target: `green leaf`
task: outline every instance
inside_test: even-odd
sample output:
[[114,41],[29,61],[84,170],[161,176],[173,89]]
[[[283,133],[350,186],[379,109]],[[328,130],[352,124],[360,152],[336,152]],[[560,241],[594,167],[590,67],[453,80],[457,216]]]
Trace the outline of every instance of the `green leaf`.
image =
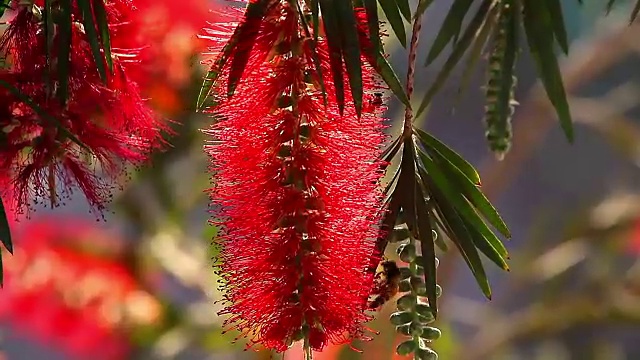
[[57,66],[59,86],[57,90],[57,95],[61,102],[65,105],[68,97],[69,85],[70,51],[71,49],[72,23],[72,13],[71,0],[59,0],[60,8],[60,21],[58,25],[58,62]]
[[0,240],[6,249],[13,255],[13,247],[10,227],[9,223],[5,209],[3,200],[0,196]]
[[45,37],[45,44],[46,50],[45,59],[47,71],[45,73],[45,84],[47,96],[50,97],[53,93],[53,88],[54,90],[52,79],[51,77],[53,72],[51,59],[53,58],[54,36],[54,21],[52,17],[52,11],[51,0],[45,0],[44,4],[43,15],[43,25]]
[[631,23],[634,22],[640,13],[640,0],[638,0],[635,5],[631,13],[630,20]]
[[473,42],[462,74],[455,103],[458,103],[463,94],[465,93],[469,85],[474,71],[477,67],[478,62],[481,57],[495,23],[495,17],[485,22],[482,26],[478,35]]
[[416,189],[416,202],[418,222],[418,238],[420,241],[421,253],[423,261],[421,265],[425,271],[425,279],[427,294],[427,298],[435,318],[437,315],[437,297],[436,290],[437,280],[436,261],[435,246],[432,235],[432,230],[429,211],[425,199],[425,195],[422,190],[420,184],[416,181],[415,185]]
[[[472,183],[466,175],[445,157],[436,151],[431,153],[432,157],[436,160],[437,164],[442,166],[443,172],[446,177],[456,184],[460,186],[460,189],[464,195],[487,220],[492,225],[506,237],[510,239],[511,235],[509,229],[495,208],[480,189]],[[420,157],[425,161],[426,154],[420,152]],[[506,255],[506,250],[502,245],[501,247]]]
[[411,12],[409,2],[409,0],[395,0],[398,8],[401,13],[406,20],[409,21],[411,20]]
[[433,0],[419,0],[417,8],[415,13],[413,19],[415,19],[423,15],[424,13],[433,2]]
[[378,15],[377,0],[364,0],[364,4],[367,17],[367,21],[369,33],[369,37],[371,42],[373,46],[372,52],[377,55],[377,54],[382,52],[382,45],[380,39],[380,24]]
[[400,149],[402,145],[400,137],[396,137],[392,142],[379,157],[379,159],[383,161],[388,163],[391,162]]
[[396,190],[400,191],[398,195],[401,199],[401,204],[405,220],[409,229],[416,237],[417,225],[416,207],[415,200],[416,196],[415,189],[416,174],[415,165],[416,156],[415,149],[410,138],[406,138],[403,143],[403,149],[402,160],[400,166],[400,173],[398,183]]
[[[319,15],[319,5],[318,0],[312,0],[311,3],[312,11],[313,33],[314,41],[309,43],[312,54],[312,58],[317,76],[317,78],[323,98],[323,102],[326,107],[327,104],[326,90],[325,88],[324,79],[320,62],[316,48],[316,44],[318,39]],[[298,10],[305,34],[308,38],[312,37],[306,17],[299,3],[295,2]]]
[[107,82],[106,67],[101,50],[100,40],[96,28],[89,0],[77,0],[77,4],[82,14],[82,21],[87,39],[91,48],[95,64],[101,79],[103,82]]
[[510,270],[505,257],[481,234],[467,221],[463,217],[462,220],[469,233],[474,244],[483,254],[495,264],[502,269],[506,271]]
[[424,147],[439,153],[444,158],[445,158],[469,178],[471,182],[477,185],[481,185],[481,180],[478,172],[473,166],[455,151],[439,140],[421,129],[414,127],[414,132],[419,138]]
[[484,0],[475,16],[473,17],[459,41],[455,45],[451,54],[436,77],[435,81],[427,91],[424,96],[420,106],[417,111],[415,116],[418,117],[429,105],[433,97],[440,89],[444,84],[451,72],[475,39],[480,35],[482,26],[490,17],[491,13],[496,9],[492,0]]
[[396,0],[378,0],[383,11],[391,27],[399,41],[402,46],[406,48],[407,42],[407,37],[404,25],[404,23],[397,5]]
[[107,15],[105,7],[103,0],[92,0],[92,5],[96,23],[102,43],[102,47],[104,51],[104,54],[108,68],[113,73],[113,61],[111,52],[110,31],[109,31]]
[[539,75],[549,98],[555,109],[559,119],[562,128],[569,142],[573,142],[574,136],[573,125],[561,74],[555,54],[553,50],[553,36],[551,20],[548,10],[544,3],[539,0],[524,0],[523,23],[530,50],[537,67]]
[[340,28],[335,7],[335,1],[342,1],[340,0],[319,0],[326,37],[329,49],[329,55],[330,65],[333,77],[338,107],[341,115],[343,114],[345,101],[344,92],[344,81],[342,61],[341,39]]
[[455,0],[446,16],[442,25],[427,56],[426,65],[431,64],[438,56],[446,46],[460,30],[465,16],[469,10],[474,0]]
[[336,1],[335,14],[337,17],[340,28],[342,49],[342,53],[346,67],[349,83],[356,112],[358,117],[361,115],[363,98],[363,85],[361,59],[360,44],[358,37],[358,30],[354,11],[349,1]]
[[565,27],[565,21],[563,16],[563,12],[560,0],[545,0],[547,5],[549,14],[555,37],[562,50],[567,55],[569,51],[568,38],[567,33]]
[[448,203],[442,194],[436,188],[431,188],[431,193],[435,199],[437,208],[441,214],[441,218],[446,227],[444,230],[452,241],[456,246],[467,264],[483,293],[489,299],[491,299],[491,289],[484,267],[468,230],[465,226],[460,216]]
[[391,66],[381,53],[375,54],[376,63],[374,67],[378,73],[382,78],[396,97],[402,102],[405,107],[412,108],[408,97],[397,75]]
[[[225,65],[235,50],[241,39],[244,43],[247,33],[250,35],[259,27],[271,3],[271,0],[259,0],[248,3],[243,20],[236,28],[229,40],[215,60],[205,77],[198,96],[197,103],[197,108],[201,110],[205,102],[208,97],[211,90]],[[238,70],[238,61],[236,61],[236,77]],[[230,82],[230,87],[233,88]]]
[[486,237],[491,244],[506,257],[507,252],[502,243],[488,227],[470,203],[459,191],[449,178],[443,173],[435,162],[423,153],[419,151],[419,156],[422,164],[426,172],[437,188],[460,214],[466,220],[485,237]]
[[11,8],[11,1],[13,0],[0,0],[0,17],[4,15],[5,10]]

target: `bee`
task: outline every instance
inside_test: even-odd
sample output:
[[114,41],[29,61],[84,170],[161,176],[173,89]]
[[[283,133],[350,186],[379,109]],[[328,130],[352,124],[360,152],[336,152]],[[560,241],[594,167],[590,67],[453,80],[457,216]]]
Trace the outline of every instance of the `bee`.
[[379,106],[383,104],[383,94],[379,92],[376,92],[373,94],[374,96],[375,97],[370,100],[371,104],[375,106]]
[[401,280],[401,272],[395,261],[391,260],[383,260],[378,267],[380,269],[376,274],[375,278],[376,283],[371,295],[375,297],[369,302],[368,307],[370,309],[377,309],[397,294],[399,290],[399,284]]

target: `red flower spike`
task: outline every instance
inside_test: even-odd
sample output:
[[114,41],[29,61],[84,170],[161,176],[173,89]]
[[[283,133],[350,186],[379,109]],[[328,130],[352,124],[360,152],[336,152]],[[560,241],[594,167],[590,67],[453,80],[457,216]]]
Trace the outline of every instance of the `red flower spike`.
[[[1,49],[11,57],[12,69],[0,73],[0,79],[11,84],[48,114],[55,118],[55,122],[41,116],[4,88],[0,95],[0,124],[5,136],[5,143],[0,152],[0,169],[9,174],[15,189],[18,212],[29,211],[32,203],[60,204],[60,198],[69,196],[76,187],[83,192],[92,208],[101,213],[110,199],[119,179],[126,171],[128,165],[138,166],[148,159],[150,152],[166,145],[160,134],[167,129],[144,103],[136,84],[125,74],[131,64],[121,62],[119,55],[114,57],[114,74],[109,74],[106,84],[100,79],[86,36],[78,26],[72,27],[72,34],[68,100],[64,106],[50,94],[57,85],[57,73],[47,70],[45,38],[39,20],[27,7],[23,7],[12,20],[0,43]],[[122,31],[126,23],[116,23],[127,17],[116,7],[126,8],[127,0],[121,0],[107,5],[108,18],[114,22],[114,45],[125,35]],[[52,76],[50,90],[41,84],[48,74]],[[83,147],[70,138],[69,134],[79,140]],[[54,52],[51,62],[56,61]],[[54,45],[59,40],[54,36]]]
[[[377,157],[384,142],[381,108],[376,105],[374,92],[377,88],[370,68],[364,68],[365,103],[361,118],[357,117],[349,95],[343,117],[338,112],[326,43],[321,39],[316,49],[323,69],[328,105],[324,106],[314,69],[313,55],[308,42],[301,39],[304,33],[296,14],[287,1],[275,1],[259,26],[257,36],[234,96],[228,99],[226,93],[230,71],[228,63],[214,89],[220,94],[217,107],[210,110],[221,120],[205,132],[215,139],[205,149],[212,158],[215,186],[210,192],[224,231],[219,239],[222,246],[220,272],[225,281],[227,306],[221,313],[230,315],[225,326],[237,329],[254,344],[259,343],[268,348],[284,352],[294,341],[303,340],[308,349],[321,350],[329,343],[341,343],[364,337],[362,324],[370,318],[364,313],[373,278],[366,268],[375,257],[376,227],[380,219],[381,193],[378,184],[382,175]],[[220,26],[208,33],[214,35],[213,54],[221,49]],[[246,49],[246,45],[239,44],[237,48]]]

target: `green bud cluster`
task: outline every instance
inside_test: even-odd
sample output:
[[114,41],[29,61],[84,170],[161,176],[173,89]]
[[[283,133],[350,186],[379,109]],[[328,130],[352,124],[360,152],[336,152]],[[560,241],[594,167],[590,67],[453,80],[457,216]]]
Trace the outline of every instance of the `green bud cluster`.
[[[397,354],[404,356],[412,354],[415,360],[438,360],[438,354],[429,347],[431,342],[440,338],[442,332],[435,327],[431,326],[435,319],[431,308],[424,298],[428,295],[425,280],[425,272],[422,266],[423,262],[422,256],[417,254],[415,240],[410,236],[405,237],[401,235],[397,239],[400,244],[397,253],[401,261],[409,265],[400,268],[401,278],[399,285],[399,292],[403,293],[396,303],[397,311],[390,316],[390,322],[395,326],[398,333],[408,337],[405,341],[401,342],[396,349]],[[441,287],[437,285],[437,297],[441,295],[442,291]],[[438,236],[434,231],[433,236]],[[438,264],[438,258],[435,263]]]

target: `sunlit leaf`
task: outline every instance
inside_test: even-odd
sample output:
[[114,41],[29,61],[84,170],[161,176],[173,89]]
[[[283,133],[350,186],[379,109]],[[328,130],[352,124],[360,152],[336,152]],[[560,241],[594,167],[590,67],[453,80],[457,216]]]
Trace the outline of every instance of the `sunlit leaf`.
[[423,146],[439,153],[468,177],[470,181],[477,185],[480,185],[481,181],[479,174],[475,168],[459,154],[439,140],[426,132],[414,126],[414,131],[419,138]]
[[409,2],[409,0],[395,0],[397,4],[397,6],[404,18],[409,21],[411,20],[411,12]]

